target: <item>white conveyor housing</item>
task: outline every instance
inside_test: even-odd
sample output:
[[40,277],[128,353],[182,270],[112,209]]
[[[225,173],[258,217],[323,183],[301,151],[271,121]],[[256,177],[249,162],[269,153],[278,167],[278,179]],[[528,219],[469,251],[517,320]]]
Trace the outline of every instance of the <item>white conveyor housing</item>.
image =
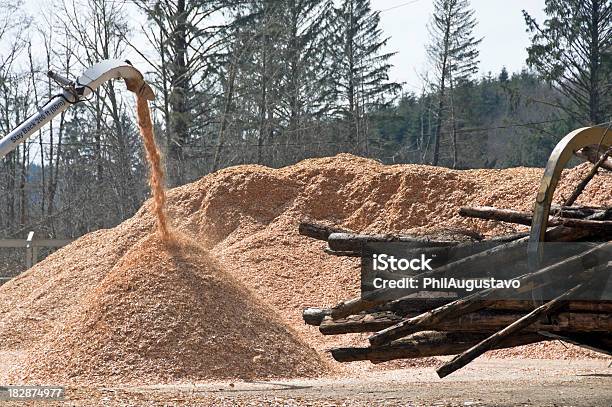
[[0,140],[0,160],[14,150],[53,118],[74,104],[87,99],[101,84],[112,79],[124,79],[129,90],[148,100],[154,100],[154,94],[150,86],[146,83],[142,74],[127,61],[115,60],[104,60],[87,69],[78,79],[72,81],[62,77],[51,71],[47,75],[62,86],[63,92],[53,97],[46,104],[7,135]]

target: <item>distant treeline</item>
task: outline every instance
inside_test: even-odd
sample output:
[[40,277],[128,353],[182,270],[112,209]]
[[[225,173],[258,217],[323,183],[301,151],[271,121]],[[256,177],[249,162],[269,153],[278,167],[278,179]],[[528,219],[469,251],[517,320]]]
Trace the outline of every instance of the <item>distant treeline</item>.
[[[457,134],[457,168],[500,168],[516,166],[543,166],[556,143],[571,130],[581,125],[549,102],[563,97],[553,88],[528,70],[510,75],[504,67],[498,75],[489,74],[455,89],[455,107],[456,123],[443,122],[441,132],[441,152],[439,165],[453,167],[452,134]],[[397,103],[372,115],[371,151],[384,163],[430,163],[435,125],[435,105],[437,98],[435,93],[414,94],[409,93],[399,98]]]
[[[431,67],[423,78],[423,89],[410,91],[389,79],[391,51],[380,25],[380,13],[372,9],[369,0],[234,0],[128,1],[107,0],[59,1],[35,18],[24,13],[19,0],[6,0],[0,10],[0,133],[7,134],[59,90],[44,74],[50,69],[72,78],[99,60],[136,55],[149,64],[138,64],[157,93],[153,107],[157,139],[164,153],[169,186],[180,185],[230,165],[253,163],[279,167],[307,158],[347,152],[391,163],[423,163],[460,168],[543,165],[554,144],[572,128],[609,120],[612,36],[610,1],[546,0],[547,23],[534,21],[525,13],[525,22],[532,39],[525,71],[511,74],[504,69],[490,74],[478,73],[479,38],[474,38],[475,16],[468,0],[437,0],[429,27],[431,41],[426,51]],[[36,230],[37,236],[71,237],[116,224],[132,215],[147,197],[146,166],[134,116],[134,100],[121,83],[107,83],[89,100],[70,108],[29,141],[0,162],[0,237],[23,237],[28,230]]]

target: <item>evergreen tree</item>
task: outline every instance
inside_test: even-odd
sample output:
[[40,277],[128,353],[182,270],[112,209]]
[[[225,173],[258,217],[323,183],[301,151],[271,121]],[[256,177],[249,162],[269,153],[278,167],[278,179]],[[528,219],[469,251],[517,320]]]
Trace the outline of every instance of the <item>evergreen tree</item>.
[[610,94],[610,85],[612,78],[612,2],[608,0],[546,0],[545,11],[548,17],[542,25],[523,10],[528,30],[532,35],[532,44],[528,49],[528,64],[536,69],[544,79],[551,82],[565,98],[561,106],[572,118],[584,124],[595,124],[605,121],[612,105],[612,98]]
[[384,48],[388,41],[379,26],[380,20],[379,12],[372,11],[369,0],[343,0],[335,12],[334,20],[329,35],[329,43],[333,76],[332,81],[337,100],[336,112],[348,125],[348,142],[355,145],[357,151],[367,153],[368,122],[367,117],[368,113],[389,105],[392,96],[399,92],[401,85],[389,80],[388,72],[391,67],[389,60],[394,53],[384,52]]
[[333,9],[333,2],[329,0],[283,0],[286,6],[283,11],[283,19],[285,23],[283,33],[283,43],[284,47],[281,60],[285,61],[286,67],[282,80],[282,88],[280,95],[281,112],[286,118],[289,135],[294,141],[300,142],[301,128],[312,118],[320,118],[327,113],[331,105],[329,80],[331,71],[327,65],[326,40],[324,34],[330,21],[330,13]]
[[[451,105],[451,115],[454,152],[453,165],[456,165],[456,114],[452,102],[452,92],[454,88],[470,81],[472,77],[478,70],[478,46],[481,41],[473,36],[473,31],[477,23],[470,5],[469,0],[436,0],[434,4],[434,13],[429,27],[431,42],[427,49],[428,54],[434,69],[435,81],[434,87],[438,95],[438,105],[436,111],[436,123],[432,164],[437,165],[440,158],[440,136],[447,104]],[[450,101],[446,100],[449,95],[451,97]]]
[[507,70],[505,66],[503,66],[498,78],[500,82],[504,83],[508,82],[509,78],[509,75]]

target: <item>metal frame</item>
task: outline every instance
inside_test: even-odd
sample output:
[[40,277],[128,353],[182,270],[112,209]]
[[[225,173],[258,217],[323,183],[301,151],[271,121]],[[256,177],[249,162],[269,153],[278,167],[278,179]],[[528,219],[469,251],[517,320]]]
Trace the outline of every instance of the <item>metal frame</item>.
[[537,268],[542,258],[542,249],[545,238],[552,199],[563,170],[576,151],[591,145],[599,145],[605,148],[612,146],[612,131],[605,127],[584,127],[571,132],[560,141],[553,150],[545,168],[536,199],[533,218],[528,246],[528,260],[530,268]]

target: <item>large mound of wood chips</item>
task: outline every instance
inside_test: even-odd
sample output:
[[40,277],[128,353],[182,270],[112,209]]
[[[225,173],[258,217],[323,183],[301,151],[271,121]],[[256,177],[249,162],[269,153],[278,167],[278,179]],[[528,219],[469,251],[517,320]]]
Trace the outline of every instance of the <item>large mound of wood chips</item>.
[[228,274],[196,243],[179,235],[171,247],[161,243],[158,234],[151,234],[136,243],[109,271],[100,282],[90,288],[68,314],[51,329],[40,342],[35,343],[24,360],[14,367],[11,376],[20,382],[81,382],[106,384],[131,382],[154,383],[238,378],[248,380],[261,378],[317,376],[326,370],[326,365],[313,349],[297,338],[293,331],[280,321],[276,313],[256,299],[250,291]]
[[[254,165],[229,168],[207,176],[194,183],[168,191],[168,214],[172,227],[199,243],[183,242],[176,253],[166,251],[149,235],[155,226],[148,201],[134,217],[115,228],[88,234],[0,288],[0,350],[28,350],[29,356],[15,370],[15,377],[72,377],[76,379],[123,380],[154,378],[164,380],[311,375],[327,371],[319,356],[330,346],[363,343],[364,336],[322,337],[316,327],[305,326],[300,316],[303,307],[331,305],[359,294],[359,261],[325,255],[322,250],[324,243],[297,235],[297,224],[305,218],[364,232],[404,232],[424,234],[447,228],[472,229],[491,236],[526,229],[494,222],[463,218],[457,215],[458,207],[486,205],[523,210],[531,210],[543,170],[528,168],[459,171],[419,165],[384,166],[378,162],[345,154],[329,158],[307,160],[289,167],[274,169]],[[587,188],[576,204],[612,205],[612,175],[598,175]],[[578,350],[554,344],[522,348],[522,355],[533,357],[570,357],[584,355]],[[555,200],[559,204],[590,169],[586,164],[565,172]],[[44,353],[58,353],[56,368],[36,359]],[[350,365],[349,369],[380,369],[359,363]],[[210,254],[195,248],[202,244]],[[319,351],[319,355],[309,350],[308,345]],[[242,350],[231,356],[235,346]]]

